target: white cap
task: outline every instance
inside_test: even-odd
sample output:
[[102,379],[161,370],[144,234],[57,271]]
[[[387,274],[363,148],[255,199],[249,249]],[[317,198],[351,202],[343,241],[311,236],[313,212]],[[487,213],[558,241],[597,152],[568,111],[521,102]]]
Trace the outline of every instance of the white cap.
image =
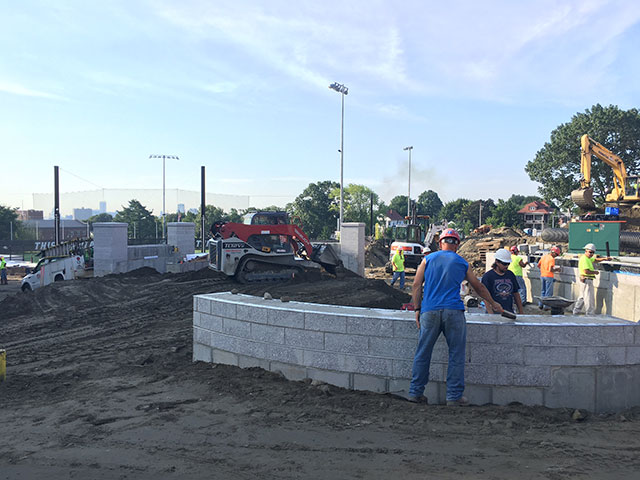
[[596,252],[596,248],[594,244],[593,243],[589,243],[584,246],[584,250],[586,250],[593,251],[594,253]]
[[426,246],[425,245],[422,249],[422,253],[424,254],[432,252],[431,251],[430,247]]

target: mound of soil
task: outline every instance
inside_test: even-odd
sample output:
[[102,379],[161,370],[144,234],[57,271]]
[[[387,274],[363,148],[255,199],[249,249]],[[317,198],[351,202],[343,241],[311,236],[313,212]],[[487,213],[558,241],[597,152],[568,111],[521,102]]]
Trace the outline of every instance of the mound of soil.
[[383,240],[377,240],[368,244],[365,249],[365,267],[370,268],[384,267],[389,260],[389,248],[385,246]]

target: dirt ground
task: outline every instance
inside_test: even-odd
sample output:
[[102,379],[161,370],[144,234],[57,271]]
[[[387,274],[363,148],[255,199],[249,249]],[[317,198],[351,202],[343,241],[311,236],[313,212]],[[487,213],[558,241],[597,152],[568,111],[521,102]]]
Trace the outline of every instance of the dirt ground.
[[520,405],[455,407],[415,405],[393,396],[350,391],[327,385],[288,381],[272,372],[192,362],[192,295],[233,289],[260,296],[267,290],[276,298],[285,295],[292,299],[327,303],[397,308],[409,298],[380,279],[363,279],[341,274],[337,280],[324,277],[288,285],[239,286],[208,270],[180,275],[163,275],[144,269],[127,274],[57,283],[28,294],[15,291],[0,301],[0,348],[7,349],[7,380],[0,384],[0,479],[180,479],[328,479],[416,479],[431,478],[457,479],[635,479],[640,471],[640,407],[616,415],[596,415],[581,411],[586,418],[573,420],[574,411]]

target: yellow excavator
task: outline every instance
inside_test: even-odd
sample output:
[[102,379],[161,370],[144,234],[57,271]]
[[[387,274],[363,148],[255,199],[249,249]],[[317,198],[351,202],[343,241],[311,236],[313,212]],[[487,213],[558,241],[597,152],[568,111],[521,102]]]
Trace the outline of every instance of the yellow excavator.
[[605,203],[612,203],[630,205],[640,205],[640,197],[637,192],[640,185],[638,176],[628,176],[622,159],[586,134],[581,137],[581,171],[580,188],[571,192],[571,198],[574,203],[585,210],[596,208],[593,198],[593,190],[591,186],[591,158],[593,154],[599,159],[612,168],[614,176],[613,181],[613,190],[608,193],[605,199]]

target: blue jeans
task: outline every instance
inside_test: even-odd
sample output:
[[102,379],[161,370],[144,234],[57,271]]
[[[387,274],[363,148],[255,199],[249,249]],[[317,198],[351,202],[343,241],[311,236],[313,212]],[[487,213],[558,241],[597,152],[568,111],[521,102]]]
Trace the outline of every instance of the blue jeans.
[[516,276],[517,281],[519,288],[518,292],[520,295],[523,306],[526,303],[527,299],[527,291],[525,282],[523,277],[521,276]]
[[[554,278],[552,277],[541,277],[542,284],[541,289],[541,298],[553,296],[553,292]],[[539,307],[543,307],[542,301],[539,301]]]
[[391,282],[391,286],[393,286],[395,282],[399,277],[400,279],[400,289],[403,289],[405,284],[405,273],[404,271],[400,272],[395,271],[397,272],[393,272],[393,276]]
[[447,389],[446,400],[457,400],[462,396],[464,389],[464,374],[466,335],[466,320],[463,310],[453,310],[446,309],[422,312],[420,316],[420,331],[418,344],[414,358],[412,378],[408,395],[419,397],[423,395],[425,387],[429,380],[429,369],[434,346],[441,332],[445,337],[449,351],[446,385]]

